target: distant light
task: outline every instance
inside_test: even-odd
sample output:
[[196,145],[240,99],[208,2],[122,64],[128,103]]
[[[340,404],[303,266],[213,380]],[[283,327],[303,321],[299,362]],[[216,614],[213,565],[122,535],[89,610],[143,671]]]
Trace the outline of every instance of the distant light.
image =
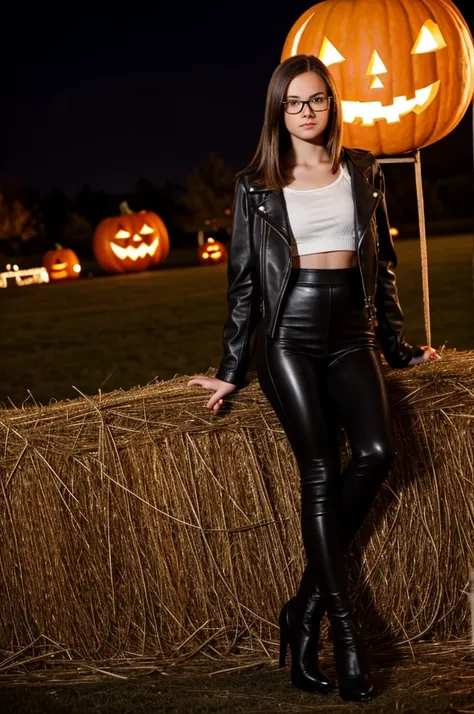
[[76,273],[80,273],[81,271],[81,266],[79,264],[75,264],[73,267],[73,271]]
[[47,270],[43,267],[39,267],[24,269],[20,269],[17,265],[13,266],[13,270],[11,270],[11,264],[7,264],[8,271],[0,273],[0,288],[6,288],[8,285],[8,278],[14,278],[17,286],[26,286],[37,283],[49,282],[49,276]]
[[395,227],[391,227],[390,230],[390,235],[393,237],[398,237],[399,235],[399,230]]

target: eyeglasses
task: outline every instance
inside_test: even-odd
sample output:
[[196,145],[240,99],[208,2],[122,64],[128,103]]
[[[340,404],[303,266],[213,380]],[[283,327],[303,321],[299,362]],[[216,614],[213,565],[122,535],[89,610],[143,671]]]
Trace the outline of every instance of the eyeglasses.
[[326,111],[329,106],[329,101],[333,97],[321,94],[308,100],[303,100],[291,99],[282,103],[286,112],[290,114],[296,114],[301,112],[306,103],[313,111],[317,112]]

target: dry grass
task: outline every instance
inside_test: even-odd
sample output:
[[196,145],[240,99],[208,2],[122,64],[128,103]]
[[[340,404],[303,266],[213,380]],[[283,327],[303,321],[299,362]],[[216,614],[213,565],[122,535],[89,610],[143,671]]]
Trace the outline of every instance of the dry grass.
[[[173,658],[158,661],[152,657],[138,659],[123,657],[100,661],[92,660],[85,661],[54,654],[55,644],[43,642],[53,655],[36,661],[19,664],[22,655],[6,670],[0,671],[0,694],[3,712],[10,713],[34,714],[66,711],[75,714],[92,711],[109,712],[168,712],[202,714],[264,712],[344,712],[351,714],[360,711],[361,704],[342,702],[337,691],[327,696],[309,694],[291,687],[288,668],[278,669],[276,647],[270,647],[271,658],[255,655],[227,658],[202,655],[180,662]],[[457,640],[448,642],[418,642],[411,645],[395,645],[371,648],[372,670],[380,693],[372,702],[364,704],[364,709],[372,714],[392,714],[399,711],[408,714],[443,714],[448,711],[464,714],[473,713],[474,683],[474,649],[465,641]],[[336,675],[330,649],[325,645],[321,655],[322,664],[331,676]]]
[[[41,667],[58,666],[113,670],[118,677],[130,667],[208,659],[216,670],[274,660],[276,651],[277,615],[283,601],[294,592],[305,563],[299,524],[299,479],[295,461],[278,420],[251,373],[250,385],[230,397],[223,412],[213,415],[204,408],[207,392],[186,385],[187,375],[135,389],[62,402],[50,406],[0,410],[1,456],[0,648],[2,676]],[[394,411],[399,457],[349,555],[352,588],[367,638],[372,645],[411,645],[422,638],[461,638],[466,645],[469,628],[469,609],[465,589],[473,562],[474,352],[445,351],[443,361],[385,374]]]

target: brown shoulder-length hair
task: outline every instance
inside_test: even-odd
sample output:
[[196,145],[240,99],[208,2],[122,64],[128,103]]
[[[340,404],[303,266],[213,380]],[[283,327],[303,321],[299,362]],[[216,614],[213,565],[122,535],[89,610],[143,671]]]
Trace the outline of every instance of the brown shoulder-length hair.
[[248,172],[252,173],[251,183],[273,189],[280,189],[288,183],[283,176],[280,160],[282,156],[291,146],[290,135],[285,125],[282,105],[290,81],[299,74],[312,70],[324,80],[328,88],[328,94],[332,97],[329,108],[330,115],[324,138],[327,151],[332,161],[332,172],[336,173],[340,165],[342,142],[342,110],[340,97],[334,80],[327,67],[316,56],[300,54],[287,59],[278,65],[272,74],[267,91],[264,120],[258,145],[255,153],[248,166],[237,173],[237,177]]

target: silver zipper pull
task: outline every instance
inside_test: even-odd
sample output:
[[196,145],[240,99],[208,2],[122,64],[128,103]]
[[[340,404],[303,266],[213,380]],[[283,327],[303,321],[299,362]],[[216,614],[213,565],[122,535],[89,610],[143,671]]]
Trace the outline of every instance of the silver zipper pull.
[[376,320],[376,311],[372,297],[367,297],[364,302],[366,309],[367,307],[368,313],[368,318],[370,323],[375,322]]

